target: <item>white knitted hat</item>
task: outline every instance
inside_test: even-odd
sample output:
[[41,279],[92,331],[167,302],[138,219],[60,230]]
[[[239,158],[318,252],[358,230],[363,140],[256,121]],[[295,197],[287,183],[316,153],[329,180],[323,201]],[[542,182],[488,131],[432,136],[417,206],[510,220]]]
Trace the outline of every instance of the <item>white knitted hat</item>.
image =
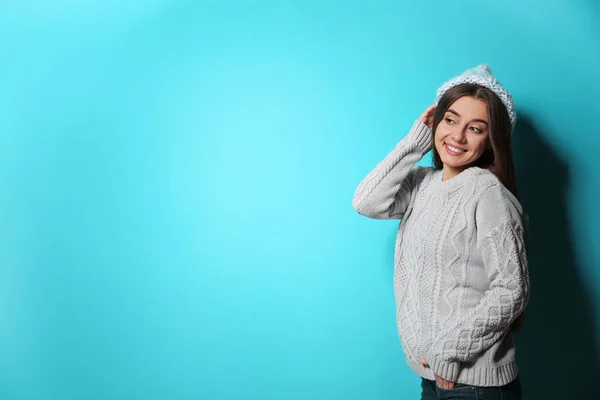
[[516,113],[513,101],[512,96],[492,74],[490,67],[486,64],[482,64],[474,68],[466,70],[464,73],[444,83],[437,91],[435,101],[437,105],[442,96],[448,89],[461,84],[470,83],[479,85],[487,88],[493,91],[501,100],[506,107],[511,121],[512,127],[514,127],[516,120]]

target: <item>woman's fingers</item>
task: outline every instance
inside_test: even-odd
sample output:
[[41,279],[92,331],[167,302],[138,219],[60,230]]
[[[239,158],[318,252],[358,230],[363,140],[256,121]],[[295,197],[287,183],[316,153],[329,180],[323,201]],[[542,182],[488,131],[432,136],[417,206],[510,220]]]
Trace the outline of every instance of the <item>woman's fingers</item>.
[[434,104],[430,106],[423,112],[423,113],[419,119],[431,129],[432,129],[433,120],[435,113],[436,105]]
[[434,374],[438,387],[445,389],[452,389],[454,386],[454,382],[446,380],[436,374]]
[[433,112],[435,109],[435,105],[431,105],[423,112],[421,118],[426,119],[424,118],[429,118],[433,113]]
[[427,111],[427,115],[431,118],[433,118],[436,109],[436,105],[435,104],[428,107]]
[[[438,386],[438,387],[446,389],[452,389],[454,386],[454,382],[450,381],[447,380],[441,377],[436,374],[434,374],[435,379]],[[423,366],[429,367],[429,365],[426,359],[423,359],[419,361]]]
[[445,388],[444,384],[442,379],[436,375],[435,376],[437,386],[441,388]]

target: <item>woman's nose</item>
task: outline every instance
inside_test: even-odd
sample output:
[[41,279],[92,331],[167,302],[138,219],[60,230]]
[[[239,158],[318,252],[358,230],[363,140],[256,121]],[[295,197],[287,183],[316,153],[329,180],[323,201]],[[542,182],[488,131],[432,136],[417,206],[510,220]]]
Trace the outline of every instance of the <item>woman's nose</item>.
[[457,142],[464,142],[466,138],[466,136],[463,130],[461,129],[457,131],[456,131],[452,134],[452,138]]

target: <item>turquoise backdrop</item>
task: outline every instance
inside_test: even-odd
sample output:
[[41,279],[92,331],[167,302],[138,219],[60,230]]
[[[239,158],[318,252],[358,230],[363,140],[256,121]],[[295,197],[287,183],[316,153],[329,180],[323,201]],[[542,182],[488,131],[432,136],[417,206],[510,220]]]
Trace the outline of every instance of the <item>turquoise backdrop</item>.
[[355,188],[365,175],[392,149],[432,100],[439,84],[469,68],[485,62],[513,93],[520,119],[514,137],[522,198],[533,223],[530,258],[532,297],[517,351],[526,398],[591,398],[600,372],[600,176],[597,163],[600,151],[600,4],[593,0],[322,1],[40,0],[2,1],[0,7],[0,399],[17,400],[123,399],[345,399],[418,399],[419,380],[406,365],[396,330],[392,277],[396,221],[375,221],[358,215],[350,205]]

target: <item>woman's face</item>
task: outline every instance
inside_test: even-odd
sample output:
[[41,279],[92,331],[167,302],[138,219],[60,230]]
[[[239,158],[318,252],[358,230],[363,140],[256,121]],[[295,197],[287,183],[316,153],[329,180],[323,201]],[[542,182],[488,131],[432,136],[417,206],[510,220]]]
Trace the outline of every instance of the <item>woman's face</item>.
[[448,109],[436,129],[435,136],[435,146],[444,165],[445,179],[451,178],[475,162],[485,151],[489,146],[489,139],[488,126],[489,122],[487,105],[484,101],[468,96],[464,96],[455,101]]

